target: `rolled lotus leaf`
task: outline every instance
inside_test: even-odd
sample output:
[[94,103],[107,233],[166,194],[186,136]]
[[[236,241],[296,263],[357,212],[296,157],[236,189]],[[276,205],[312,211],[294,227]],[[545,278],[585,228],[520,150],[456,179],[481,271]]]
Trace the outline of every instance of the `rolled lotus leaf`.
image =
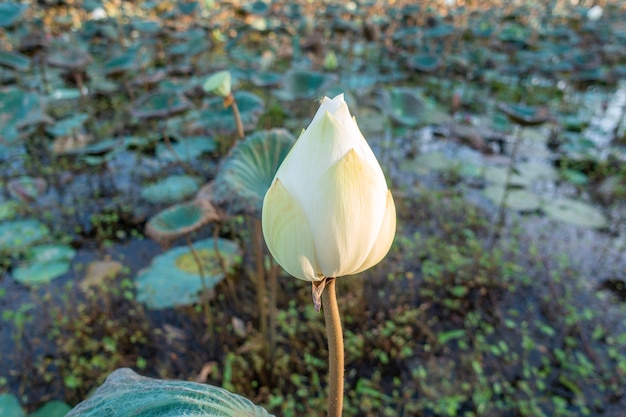
[[167,380],[159,380],[141,376],[126,367],[115,371],[108,377],[103,385],[98,388],[92,397],[76,406],[66,417],[177,417],[181,416],[214,417],[258,417],[271,416],[266,410],[253,404],[250,400],[221,388],[209,385],[185,381]]
[[145,234],[153,239],[163,246],[167,247],[177,238],[197,230],[212,220],[217,220],[218,216],[215,210],[209,202],[203,201],[195,201],[191,202],[178,204],[171,207],[160,212],[149,220],[146,226]]
[[278,168],[296,140],[286,129],[274,129],[266,131],[257,132],[235,146],[231,154],[223,163],[215,179],[214,192],[214,198],[217,203],[225,205],[228,211],[232,214],[244,212],[253,213],[260,215],[264,196],[270,186]]

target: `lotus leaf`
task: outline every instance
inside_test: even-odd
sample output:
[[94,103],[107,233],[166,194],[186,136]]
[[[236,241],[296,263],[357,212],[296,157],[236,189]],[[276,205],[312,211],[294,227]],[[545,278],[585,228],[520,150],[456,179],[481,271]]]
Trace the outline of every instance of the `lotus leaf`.
[[[219,97],[215,97],[206,101],[205,110],[196,113],[194,120],[191,124],[190,129],[195,132],[208,133],[230,133],[235,132],[236,127],[231,108],[224,108],[223,99]],[[258,95],[243,91],[237,91],[234,94],[239,110],[244,129],[249,130],[255,126],[264,109],[263,101]]]
[[[508,208],[522,212],[530,212],[538,210],[541,205],[540,197],[530,191],[522,189],[511,189],[506,194],[506,200],[503,204]],[[503,184],[497,184],[488,187],[483,191],[486,197],[498,206],[502,203],[505,193],[505,188]]]
[[212,138],[205,136],[196,136],[185,138],[172,144],[172,147],[177,155],[174,155],[169,147],[162,143],[157,144],[156,153],[159,159],[166,161],[184,160],[187,161],[195,159],[203,154],[213,152],[217,149],[217,144]]
[[20,405],[18,399],[14,395],[10,394],[0,394],[0,416],[5,417],[24,417],[25,414]]
[[25,176],[14,178],[9,181],[7,185],[7,188],[12,197],[18,200],[26,202],[34,201],[46,192],[47,184],[43,178],[36,178]]
[[295,138],[287,131],[283,129],[275,129],[255,133],[236,145],[231,154],[223,163],[215,179],[215,201],[226,204],[228,210],[234,213],[243,212],[251,212],[260,215],[263,199],[281,163],[295,142]]
[[439,66],[439,60],[436,56],[432,55],[424,54],[421,54],[412,56],[407,59],[407,65],[411,68],[422,72],[431,73],[437,70]]
[[72,408],[64,402],[56,400],[54,400],[46,403],[40,408],[35,412],[29,415],[29,417],[63,417],[69,413]]
[[16,216],[18,212],[19,206],[18,202],[12,201],[0,203],[0,221],[10,219]]
[[0,223],[0,252],[21,252],[30,246],[46,237],[49,233],[48,228],[37,220],[27,219],[29,220],[18,220]]
[[[199,300],[199,293],[204,289],[213,289],[225,276],[220,264],[220,259],[223,260],[228,271],[240,262],[240,252],[236,242],[224,239],[217,239],[219,258],[215,251],[216,240],[208,239],[193,243],[194,252],[187,246],[174,248],[163,254],[156,256],[149,267],[140,271],[135,280],[137,289],[137,300],[146,303],[149,308],[160,309],[192,304]],[[197,263],[196,256],[201,260],[201,266]]]
[[173,91],[157,92],[148,94],[137,100],[131,111],[132,116],[141,119],[146,119],[165,118],[186,111],[192,104],[183,95]]
[[0,65],[8,68],[14,70],[22,72],[27,71],[30,67],[30,58],[22,54],[16,52],[0,51]]
[[584,227],[595,228],[601,228],[606,227],[607,223],[606,217],[596,208],[582,201],[566,198],[560,198],[546,202],[542,208],[548,217],[557,220]]
[[535,179],[529,176],[522,176],[514,172],[508,177],[508,167],[498,166],[490,166],[485,168],[484,173],[485,180],[490,183],[495,184],[504,184],[508,180],[507,186],[511,186],[524,187],[530,184],[533,180]]
[[76,252],[71,246],[60,244],[45,244],[32,247],[28,250],[25,256],[29,261],[36,262],[66,261],[70,261],[76,256]]
[[172,241],[179,237],[195,231],[210,221],[218,218],[216,213],[212,206],[207,202],[194,201],[192,202],[179,204],[162,211],[153,217],[147,222],[146,229],[146,234],[161,244],[165,246],[169,245]]
[[12,274],[15,280],[26,285],[33,285],[46,284],[68,272],[70,267],[70,262],[62,260],[56,261],[27,263],[19,266],[13,270]]
[[335,75],[302,70],[289,71],[283,80],[283,88],[275,93],[279,98],[284,100],[307,99],[314,99],[318,98],[325,93],[325,89],[333,82],[337,79]]
[[66,417],[175,417],[184,416],[207,417],[270,417],[271,415],[244,397],[232,393],[222,388],[188,381],[161,380],[143,377],[126,368],[115,370],[89,399],[81,403],[70,412]]
[[4,2],[0,4],[0,28],[8,27],[14,24],[22,15],[28,8],[28,4],[22,4],[15,2]]
[[400,124],[411,127],[415,127],[423,123],[426,110],[426,105],[422,97],[413,91],[402,88],[394,88],[389,93],[390,104],[387,110],[391,119]]
[[166,178],[142,189],[141,196],[146,200],[154,204],[162,203],[169,204],[181,201],[195,194],[198,190],[201,182],[198,178],[185,175],[174,175]]
[[43,123],[48,123],[52,121],[45,113],[45,105],[42,97],[35,93],[25,92],[16,88],[11,88],[0,92],[0,137],[5,144],[15,142],[20,136],[20,130],[26,127]]
[[66,118],[58,121],[53,125],[46,128],[46,132],[55,137],[68,136],[75,134],[78,130],[82,129],[83,126],[89,117],[89,115],[84,113],[78,113]]

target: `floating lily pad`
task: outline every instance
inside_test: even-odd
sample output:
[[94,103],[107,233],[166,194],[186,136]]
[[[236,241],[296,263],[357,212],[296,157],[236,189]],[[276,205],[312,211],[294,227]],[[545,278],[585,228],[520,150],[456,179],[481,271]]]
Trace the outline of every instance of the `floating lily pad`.
[[234,213],[241,212],[251,212],[260,214],[264,197],[280,165],[295,141],[295,137],[282,128],[255,133],[236,145],[231,154],[223,163],[215,179],[214,198],[219,202],[225,204],[229,211]]
[[23,14],[28,8],[28,4],[22,4],[15,2],[4,2],[0,4],[0,28],[8,27],[16,23],[17,21]]
[[20,405],[18,399],[14,395],[10,394],[0,394],[0,415],[4,417],[24,417],[25,414]]
[[[541,205],[541,199],[537,195],[530,191],[523,189],[509,189],[506,198],[506,202],[504,203],[507,208],[523,212],[530,212],[538,210]],[[497,207],[501,204],[504,197],[505,189],[503,184],[489,186],[483,190],[483,192],[487,198],[493,202]]]
[[29,415],[29,417],[63,417],[68,414],[71,410],[70,406],[64,402],[56,400],[53,400],[46,403],[40,408],[35,412]]
[[183,160],[187,161],[195,159],[203,154],[213,152],[217,149],[217,143],[210,137],[202,136],[184,138],[178,142],[172,143],[172,147],[177,155],[174,155],[169,147],[162,143],[157,144],[156,153],[159,159],[168,161]]
[[138,99],[131,110],[131,114],[135,117],[141,119],[167,118],[173,115],[181,113],[187,110],[192,104],[183,95],[173,91],[157,92],[148,94]]
[[45,193],[47,186],[46,181],[42,178],[37,178],[26,176],[10,179],[7,185],[7,189],[13,198],[25,202],[30,202],[35,200]]
[[553,219],[569,223],[580,226],[592,228],[601,228],[606,227],[607,223],[606,217],[596,208],[584,202],[566,198],[560,198],[544,203],[543,210],[547,216]]
[[132,416],[137,417],[149,417],[153,416],[168,417],[190,416],[201,417],[273,417],[262,408],[256,406],[248,399],[221,388],[210,385],[184,381],[154,379],[140,376],[128,368],[124,368],[114,371],[88,400],[81,403],[70,412],[66,417],[100,417],[105,415],[112,417]]
[[152,203],[162,203],[169,204],[179,202],[194,195],[198,191],[201,181],[195,177],[184,175],[177,175],[168,177],[160,181],[146,187],[142,189],[141,194],[142,198]]
[[[215,243],[214,239],[207,239],[193,243],[195,255],[188,246],[178,247],[154,258],[150,266],[139,273],[135,280],[137,288],[137,299],[147,304],[149,308],[158,309],[169,308],[177,306],[192,304],[199,300],[199,294],[204,288],[211,289],[225,277],[220,265],[220,260],[216,254],[214,248]],[[218,239],[217,244],[220,256],[229,270],[241,261],[240,250],[235,242],[224,239]],[[201,269],[196,261],[196,254],[201,261]],[[200,269],[204,276],[204,285],[201,274]]]
[[27,219],[29,220],[18,220],[0,223],[0,252],[8,251],[13,253],[22,251],[37,242],[43,239],[49,235],[49,229],[37,220]]
[[210,221],[218,219],[216,211],[208,202],[193,201],[186,203],[178,204],[160,212],[149,220],[146,225],[146,234],[162,245],[167,246],[176,239],[187,234],[199,229]]
[[15,280],[26,285],[33,285],[46,284],[68,272],[70,267],[70,262],[61,260],[58,261],[29,263],[19,266],[13,270],[12,274]]

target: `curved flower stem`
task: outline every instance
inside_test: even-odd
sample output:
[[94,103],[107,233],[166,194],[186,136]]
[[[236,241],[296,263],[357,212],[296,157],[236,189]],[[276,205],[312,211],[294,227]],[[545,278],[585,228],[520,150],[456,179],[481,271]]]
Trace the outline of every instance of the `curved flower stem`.
[[344,382],[344,348],[341,321],[337,301],[335,287],[335,278],[325,278],[326,284],[322,296],[322,303],[327,330],[329,357],[329,372],[328,417],[342,417]]
[[238,107],[233,95],[232,99],[232,103],[231,104],[236,124],[237,132],[238,139],[243,139],[244,137],[244,131],[240,113]]
[[210,296],[208,288],[206,284],[206,280],[202,260],[197,252],[193,246],[192,242],[188,234],[185,236],[187,244],[198,267],[198,271],[201,278],[201,283],[203,290],[203,295],[204,311],[207,323],[207,329],[210,339],[213,340],[214,332],[214,325],[210,302],[209,296]]

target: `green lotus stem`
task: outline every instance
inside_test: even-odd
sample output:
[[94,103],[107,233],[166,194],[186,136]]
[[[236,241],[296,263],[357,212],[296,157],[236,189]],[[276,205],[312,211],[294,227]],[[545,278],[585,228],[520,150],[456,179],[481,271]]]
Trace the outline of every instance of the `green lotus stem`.
[[235,99],[233,95],[231,93],[232,100],[231,107],[232,105],[233,114],[235,119],[237,131],[237,135],[239,139],[243,139],[244,137],[244,130],[242,122],[240,113]]
[[268,337],[268,316],[265,301],[265,281],[264,254],[264,245],[263,240],[261,220],[257,218],[253,218],[253,245],[256,267],[256,275],[255,279],[258,305],[260,317],[260,332],[266,337]]
[[322,302],[327,332],[329,356],[329,379],[328,408],[327,417],[342,417],[344,382],[344,350],[341,321],[337,301],[335,286],[335,278],[325,278],[326,282],[322,295]]
[[515,125],[514,129],[514,141],[513,148],[511,152],[510,161],[507,170],[506,178],[505,178],[503,195],[498,208],[497,221],[490,240],[490,247],[493,247],[499,238],[506,219],[506,202],[509,192],[509,185],[513,172],[515,160],[522,138],[521,129],[518,125]]
[[206,318],[207,324],[207,330],[212,341],[214,332],[214,325],[209,298],[208,288],[206,284],[204,270],[201,258],[200,257],[193,246],[190,238],[188,234],[185,237],[193,257],[196,262],[198,266],[198,271],[201,278],[201,282],[203,290],[203,298],[204,310]]

